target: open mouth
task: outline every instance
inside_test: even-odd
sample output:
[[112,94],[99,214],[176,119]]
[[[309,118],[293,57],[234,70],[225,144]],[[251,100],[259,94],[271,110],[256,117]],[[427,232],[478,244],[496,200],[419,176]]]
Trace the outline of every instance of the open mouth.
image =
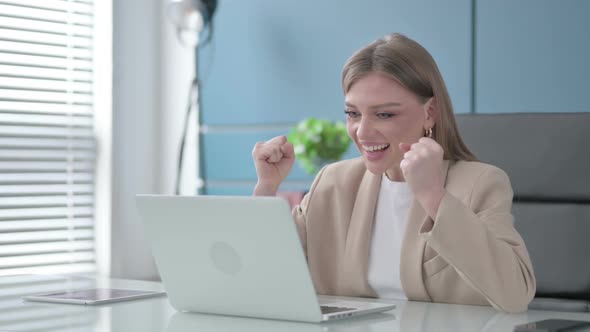
[[379,144],[381,145],[369,146],[362,146],[364,150],[370,153],[378,152],[383,151],[389,148],[390,146],[390,144]]

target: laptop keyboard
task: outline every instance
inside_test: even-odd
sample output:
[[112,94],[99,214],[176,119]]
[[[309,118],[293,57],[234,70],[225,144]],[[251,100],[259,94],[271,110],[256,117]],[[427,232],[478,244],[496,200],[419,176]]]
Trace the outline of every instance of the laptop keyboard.
[[320,306],[322,314],[328,314],[332,313],[339,312],[347,311],[356,310],[355,308],[337,307],[333,306]]

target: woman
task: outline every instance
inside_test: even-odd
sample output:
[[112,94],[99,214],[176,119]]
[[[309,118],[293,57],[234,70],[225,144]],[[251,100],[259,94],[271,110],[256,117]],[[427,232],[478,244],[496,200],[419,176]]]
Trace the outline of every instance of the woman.
[[[513,192],[507,175],[496,167],[478,162],[462,141],[456,126],[450,98],[437,66],[428,52],[416,42],[400,34],[393,34],[377,41],[358,51],[345,64],[342,76],[348,132],[363,157],[331,164],[321,170],[301,203],[293,212],[317,292],[323,294],[368,297],[405,298],[412,300],[463,304],[490,305],[507,312],[523,312],[535,295],[535,279],[530,259],[523,240],[513,226],[511,208]],[[274,195],[294,164],[293,146],[281,136],[256,144],[253,153],[258,179],[253,195]]]

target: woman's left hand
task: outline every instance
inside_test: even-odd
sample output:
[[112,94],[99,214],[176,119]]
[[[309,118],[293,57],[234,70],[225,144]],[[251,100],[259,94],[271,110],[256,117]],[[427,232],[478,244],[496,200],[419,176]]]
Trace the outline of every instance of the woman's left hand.
[[418,200],[430,217],[434,220],[437,214],[438,208],[445,193],[442,170],[444,151],[442,147],[435,141],[431,138],[423,137],[417,142],[411,145],[404,143],[399,143],[399,148],[404,154],[400,166],[405,179]]

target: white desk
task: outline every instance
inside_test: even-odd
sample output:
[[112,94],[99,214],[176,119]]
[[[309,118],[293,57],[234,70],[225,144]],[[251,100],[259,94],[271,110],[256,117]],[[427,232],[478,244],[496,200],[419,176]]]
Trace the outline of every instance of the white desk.
[[397,301],[398,307],[390,312],[351,319],[319,324],[312,324],[197,314],[178,313],[170,306],[166,297],[153,298],[98,306],[67,305],[29,302],[21,300],[21,296],[38,293],[94,287],[126,288],[148,290],[163,290],[162,284],[152,282],[84,277],[13,276],[0,278],[0,331],[111,331],[140,332],[159,331],[175,332],[188,331],[212,331],[216,332],[233,331],[258,331],[314,332],[333,331],[351,332],[356,331],[386,332],[405,331],[468,332],[511,332],[514,325],[550,318],[560,318],[590,321],[590,313],[571,313],[544,311],[532,311],[517,315],[501,313],[490,307],[484,307]]

